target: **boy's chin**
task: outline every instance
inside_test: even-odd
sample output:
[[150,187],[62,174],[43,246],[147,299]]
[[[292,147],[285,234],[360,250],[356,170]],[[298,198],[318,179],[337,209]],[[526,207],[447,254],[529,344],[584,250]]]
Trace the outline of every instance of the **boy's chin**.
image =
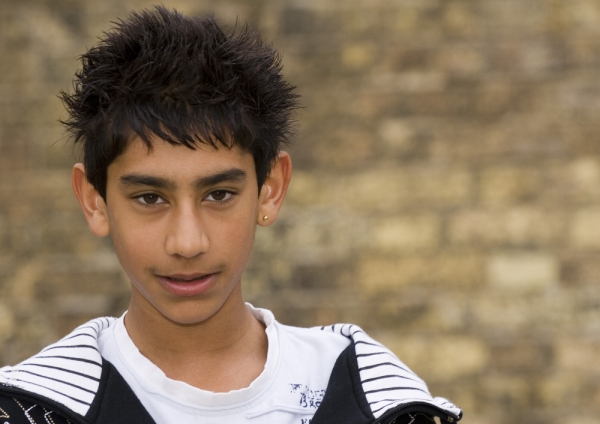
[[159,319],[163,319],[168,321],[173,324],[187,326],[200,325],[206,323],[216,316],[221,310],[224,302],[219,299],[188,299],[182,302],[178,302],[174,304],[163,306],[159,305],[156,309],[159,314]]

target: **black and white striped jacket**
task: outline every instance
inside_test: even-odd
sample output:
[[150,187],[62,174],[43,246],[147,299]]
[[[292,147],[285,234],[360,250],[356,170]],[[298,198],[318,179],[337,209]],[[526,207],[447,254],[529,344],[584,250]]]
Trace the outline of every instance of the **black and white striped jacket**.
[[[34,356],[13,367],[0,368],[0,424],[156,424],[112,364],[102,358],[98,350],[97,339],[100,331],[108,327],[114,318],[98,318],[79,327],[67,336]],[[462,411],[444,398],[432,398],[425,383],[408,368],[390,351],[372,339],[358,327],[350,324],[339,324],[314,329],[342,334],[352,341],[338,358],[333,368],[325,395],[310,424],[432,424],[434,415],[439,417],[442,423],[452,423],[461,419]]]

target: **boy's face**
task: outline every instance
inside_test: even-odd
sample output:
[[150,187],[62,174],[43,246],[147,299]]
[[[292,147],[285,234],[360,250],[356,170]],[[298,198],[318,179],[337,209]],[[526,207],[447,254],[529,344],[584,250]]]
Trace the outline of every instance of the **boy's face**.
[[[75,189],[93,231],[99,235],[110,234],[118,257],[132,284],[132,308],[140,307],[147,311],[155,311],[172,321],[183,324],[199,323],[211,317],[233,298],[240,298],[240,279],[251,253],[257,223],[262,225],[273,222],[282,199],[273,203],[273,181],[268,179],[259,197],[253,157],[238,147],[217,149],[200,143],[195,151],[183,146],[174,146],[159,139],[153,140],[151,151],[138,139],[134,139],[123,153],[108,168],[106,203],[93,193],[88,195],[90,205],[86,213],[85,193],[81,194]],[[263,221],[262,216],[270,214],[269,221]],[[74,170],[74,187],[77,182]],[[283,195],[288,185],[285,181]]]

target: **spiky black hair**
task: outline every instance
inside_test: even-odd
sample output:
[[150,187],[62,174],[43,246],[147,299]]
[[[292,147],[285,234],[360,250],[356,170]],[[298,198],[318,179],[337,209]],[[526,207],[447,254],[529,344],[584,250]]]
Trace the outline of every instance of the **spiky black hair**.
[[268,175],[282,144],[288,141],[292,131],[293,111],[298,105],[294,87],[282,79],[281,56],[270,46],[265,44],[257,33],[245,26],[240,29],[224,29],[212,18],[188,17],[160,6],[132,14],[125,20],[121,20],[100,39],[99,43],[81,56],[82,69],[76,73],[73,95],[62,92],[60,96],[71,116],[64,122],[76,142],[82,143],[87,179],[106,200],[107,167],[125,150],[132,136],[138,135],[150,149],[152,133],[173,145],[180,144],[193,149],[200,143],[231,148],[236,144],[254,157],[259,190]]

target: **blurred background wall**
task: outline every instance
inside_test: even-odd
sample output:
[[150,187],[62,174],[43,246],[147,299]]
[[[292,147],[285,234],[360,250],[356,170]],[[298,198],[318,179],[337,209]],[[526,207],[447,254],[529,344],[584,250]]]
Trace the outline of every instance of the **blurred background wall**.
[[[429,383],[432,393],[448,397],[465,409],[465,424],[599,423],[600,406],[600,2],[596,0],[164,0],[164,4],[195,15],[213,11],[222,22],[248,21],[283,53],[286,77],[298,87],[304,106],[292,155],[296,172],[281,219],[270,229],[258,229],[256,250],[245,277],[247,299],[256,305],[271,308],[283,323],[306,326],[343,322],[356,322],[389,346]],[[128,304],[128,287],[108,240],[95,239],[87,229],[70,188],[70,170],[76,155],[56,120],[66,117],[56,93],[70,89],[77,59],[116,18],[154,3],[144,0],[0,0],[0,363],[12,364],[32,354],[90,317],[121,314]]]

